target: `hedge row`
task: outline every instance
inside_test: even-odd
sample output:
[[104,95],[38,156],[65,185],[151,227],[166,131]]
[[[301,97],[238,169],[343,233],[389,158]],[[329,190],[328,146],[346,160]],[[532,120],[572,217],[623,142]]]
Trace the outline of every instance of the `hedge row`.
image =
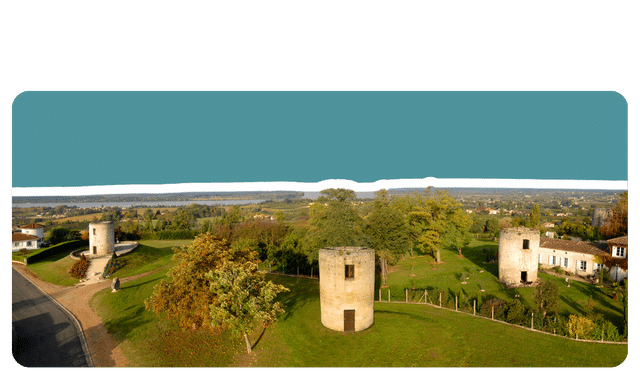
[[43,251],[26,258],[25,259],[25,264],[32,264],[43,260],[51,256],[64,252],[69,253],[74,250],[84,246],[88,246],[88,240],[74,240],[61,243],[50,247]]

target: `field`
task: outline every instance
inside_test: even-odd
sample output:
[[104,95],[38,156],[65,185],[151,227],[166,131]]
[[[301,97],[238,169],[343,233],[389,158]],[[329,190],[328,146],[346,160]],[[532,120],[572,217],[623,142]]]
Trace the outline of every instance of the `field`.
[[[512,326],[468,313],[457,312],[428,305],[399,303],[405,300],[405,289],[416,288],[412,294],[416,299],[426,289],[433,300],[437,291],[466,296],[466,305],[460,300],[460,309],[469,312],[471,300],[478,298],[482,301],[492,297],[507,298],[519,294],[523,304],[529,305],[532,299],[533,288],[506,289],[496,281],[497,264],[487,262],[483,250],[497,249],[496,242],[475,240],[460,258],[455,251],[442,251],[443,264],[432,266],[430,256],[418,253],[413,259],[408,255],[391,268],[389,279],[390,288],[382,288],[383,301],[387,299],[387,289],[396,303],[375,302],[375,324],[365,331],[354,333],[334,332],[321,325],[318,281],[313,279],[268,275],[270,279],[292,290],[280,296],[286,311],[271,328],[253,333],[254,353],[245,354],[242,340],[230,337],[226,332],[184,331],[144,309],[143,301],[151,295],[154,286],[164,278],[168,270],[175,263],[171,260],[173,247],[189,244],[189,240],[145,241],[132,253],[122,257],[128,264],[113,275],[119,277],[151,272],[146,276],[124,283],[120,292],[111,294],[107,288],[95,295],[91,302],[92,307],[101,317],[107,329],[116,339],[132,366],[155,367],[241,367],[248,366],[271,367],[456,367],[460,366],[483,367],[581,367],[616,366],[626,359],[628,346],[580,342]],[[598,311],[617,325],[623,321],[621,304],[607,296],[605,290],[584,283],[574,282],[567,288],[563,279],[552,275],[539,274],[561,285],[561,311],[584,314],[586,300],[592,295]],[[68,257],[61,256],[28,266],[42,278],[58,284],[71,285],[66,273],[71,264]],[[462,285],[461,273],[469,275]]]
[[[457,251],[441,250],[442,264],[434,266],[431,262],[433,258],[426,255],[410,258],[407,253],[405,258],[390,268],[388,280],[391,292],[391,301],[404,301],[406,297],[405,290],[409,289],[412,295],[417,299],[426,290],[432,302],[438,305],[440,291],[450,307],[455,307],[455,296],[457,295],[460,308],[468,311],[473,309],[473,299],[479,307],[484,302],[494,297],[505,300],[518,297],[525,306],[532,307],[534,288],[506,288],[498,280],[498,262],[486,262],[487,258],[482,249],[495,256],[498,246],[497,241],[474,239],[468,248],[463,249],[463,257],[459,257]],[[564,276],[559,277],[554,274],[538,272],[539,279],[548,279],[559,286],[560,294],[560,313],[585,315],[587,302],[590,296],[595,302],[595,313],[603,314],[604,318],[612,322],[622,331],[624,320],[622,302],[613,300],[605,293],[610,289],[597,287],[588,283],[572,280],[568,288]],[[388,290],[382,288],[382,301],[388,298]],[[460,278],[466,274],[464,281]]]
[[274,326],[253,334],[254,353],[245,354],[242,341],[229,337],[226,333],[214,334],[203,331],[189,332],[182,331],[142,308],[142,301],[151,294],[153,286],[165,276],[163,271],[124,284],[120,293],[113,294],[106,290],[97,294],[91,302],[102,318],[107,328],[122,345],[125,356],[137,366],[204,366],[211,367],[234,366],[287,367],[355,367],[362,366],[381,367],[394,366],[443,367],[454,366],[493,367],[516,366],[588,367],[595,366],[616,366],[626,358],[627,346],[577,342],[513,327],[489,320],[425,305],[376,302],[375,307],[375,324],[367,330],[356,333],[342,333],[331,331],[321,325],[317,280],[279,276],[268,277],[292,290],[281,297],[287,311]]
[[[253,334],[254,352],[250,355],[243,352],[243,341],[229,337],[225,332],[214,334],[205,331],[185,332],[144,309],[143,301],[150,296],[154,285],[166,276],[172,244],[144,242],[143,252],[157,255],[154,262],[162,268],[144,277],[125,283],[119,293],[99,292],[92,301],[92,307],[100,314],[107,328],[121,344],[125,354],[135,366],[201,366],[214,367],[237,366],[284,367],[346,367],[367,366],[376,367],[399,366],[438,367],[461,366],[485,367],[531,366],[574,367],[615,366],[626,359],[627,346],[579,342],[511,326],[494,321],[427,305],[375,302],[375,324],[367,330],[356,333],[338,333],[325,328],[320,322],[318,280],[270,275],[270,279],[292,290],[280,297],[287,311],[274,326]],[[464,285],[486,284],[486,295],[505,296],[522,292],[525,303],[528,299],[524,290],[502,290],[499,284],[493,285],[492,264],[470,277],[475,283],[461,284],[456,277],[458,267],[463,272],[474,264],[467,258],[458,258],[456,253],[443,252],[444,264],[433,270],[426,256],[402,260],[395,267],[389,279],[393,300],[404,300],[404,289],[415,277],[414,286],[438,288],[458,282],[460,289],[448,287],[452,292],[464,289],[472,296],[476,289]],[[582,301],[590,290],[586,287],[577,288],[575,282],[570,289],[575,295],[566,294],[562,308],[579,310],[579,306],[568,301]],[[139,273],[131,263],[131,269],[118,271],[117,276],[122,277],[121,271]],[[481,243],[471,246],[481,253],[481,247],[492,243]],[[446,273],[453,273],[449,280],[442,280]],[[612,304],[613,316],[618,308]]]

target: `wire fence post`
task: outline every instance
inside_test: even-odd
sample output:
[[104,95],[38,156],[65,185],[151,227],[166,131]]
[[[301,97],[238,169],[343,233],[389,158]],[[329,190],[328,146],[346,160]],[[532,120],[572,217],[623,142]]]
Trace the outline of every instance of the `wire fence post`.
[[494,307],[492,304],[491,309],[491,318],[493,321],[494,317]]
[[381,289],[379,289],[379,301],[381,301]]
[[390,303],[390,286],[388,289],[388,300]]
[[442,294],[440,291],[439,298],[439,307],[442,307]]
[[476,300],[474,300],[473,313],[474,317],[476,314]]
[[534,327],[534,314],[532,311],[531,316],[531,328],[533,331]]
[[408,303],[408,289],[405,289],[405,302]]
[[456,294],[455,299],[455,311],[458,311],[458,297]]

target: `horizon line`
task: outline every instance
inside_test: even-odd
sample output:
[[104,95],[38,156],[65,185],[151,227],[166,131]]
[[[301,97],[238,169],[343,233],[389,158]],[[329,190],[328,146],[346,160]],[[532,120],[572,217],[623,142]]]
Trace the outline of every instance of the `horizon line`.
[[163,184],[137,184],[41,187],[12,187],[12,196],[26,197],[31,196],[75,196],[109,194],[152,194],[175,193],[210,192],[246,192],[269,191],[290,191],[317,192],[330,188],[345,188],[358,192],[372,192],[384,189],[416,189],[432,187],[439,188],[507,188],[542,189],[603,190],[628,190],[628,180],[589,180],[527,179],[480,179],[458,178],[442,178],[428,177],[421,179],[384,179],[373,182],[358,182],[346,179],[329,179],[316,182],[304,182],[286,181],[187,183]]

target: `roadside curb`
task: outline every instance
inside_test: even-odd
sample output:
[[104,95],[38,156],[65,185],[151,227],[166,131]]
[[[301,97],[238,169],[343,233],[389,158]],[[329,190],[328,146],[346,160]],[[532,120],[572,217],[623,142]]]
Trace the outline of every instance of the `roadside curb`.
[[[46,292],[39,287],[36,283],[34,283],[30,277],[16,268],[12,267],[12,268],[21,275],[27,280],[49,299],[61,308],[72,317],[80,334],[79,336],[86,360],[90,367],[95,367],[93,361],[84,333],[82,326],[77,318],[74,314]],[[23,264],[22,262],[12,261],[14,263]]]

